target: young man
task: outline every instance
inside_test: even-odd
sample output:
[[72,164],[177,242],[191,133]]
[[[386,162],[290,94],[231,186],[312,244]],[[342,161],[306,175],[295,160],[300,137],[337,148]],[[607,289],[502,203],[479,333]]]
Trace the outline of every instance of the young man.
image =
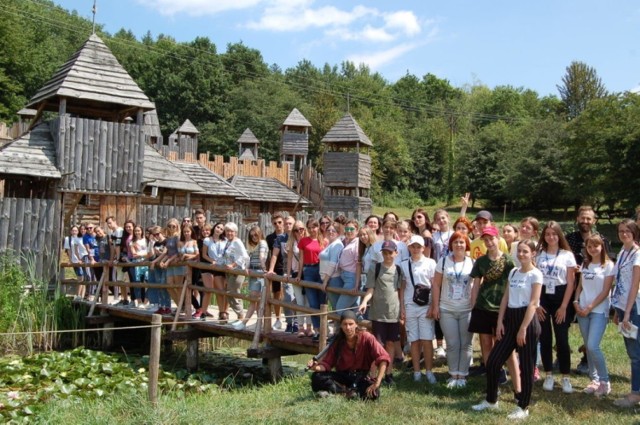
[[[273,257],[272,253],[275,245],[279,247],[282,243],[286,243],[288,236],[284,229],[284,219],[282,215],[277,213],[272,216],[272,224],[275,230],[265,238],[269,249],[269,258]],[[274,267],[269,270],[273,270],[276,275],[282,276],[284,273],[284,265],[282,253],[280,249],[280,254],[276,256]],[[272,296],[276,299],[282,299],[282,286],[280,281],[272,281]],[[282,328],[282,323],[280,320],[281,306],[274,306],[274,311],[276,318],[273,328],[278,330]],[[291,332],[291,326],[287,325],[286,332]]]
[[[482,235],[483,230],[487,227],[493,226],[492,215],[489,211],[481,210],[477,214],[474,220],[474,226],[477,231],[478,235]],[[487,248],[482,238],[480,237],[473,240],[471,244],[471,258],[474,260],[487,253]],[[505,240],[501,237],[499,237],[499,248],[502,253],[509,254],[509,248]]]
[[[367,276],[366,293],[359,307],[359,313],[364,314],[367,308],[367,301],[372,301],[368,316],[372,323],[372,333],[385,348],[391,359],[395,358],[395,347],[400,338],[400,295],[399,290],[402,284],[400,267],[396,266],[395,262],[398,252],[396,243],[392,240],[386,240],[382,243],[381,250],[383,261],[370,269]],[[386,369],[385,382],[389,385],[393,384],[392,364]]]

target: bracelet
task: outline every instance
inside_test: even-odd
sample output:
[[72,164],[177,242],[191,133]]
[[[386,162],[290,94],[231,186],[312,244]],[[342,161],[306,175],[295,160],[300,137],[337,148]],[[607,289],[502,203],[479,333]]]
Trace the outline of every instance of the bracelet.
[[573,302],[574,304],[578,304],[580,302],[578,300],[574,300]]

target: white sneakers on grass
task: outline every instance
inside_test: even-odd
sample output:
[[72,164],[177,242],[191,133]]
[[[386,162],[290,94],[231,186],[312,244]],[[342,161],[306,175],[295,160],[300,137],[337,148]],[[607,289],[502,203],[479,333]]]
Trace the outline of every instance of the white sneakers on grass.
[[522,409],[522,408],[518,406],[513,412],[508,415],[507,414],[507,419],[514,420],[521,420],[527,418],[529,414],[528,409]]
[[[573,388],[570,379],[567,377],[563,377],[561,380],[561,386],[563,392],[568,394],[573,393]],[[546,391],[553,391],[555,384],[554,380],[553,375],[547,375],[544,380],[542,388]],[[584,390],[587,392],[587,389]]]
[[547,375],[545,378],[542,386],[543,390],[548,391],[553,391],[553,390],[555,383],[554,379],[552,375]]
[[484,400],[480,403],[472,406],[472,409],[475,411],[494,410],[498,409],[498,402],[494,403],[491,403],[485,400]]

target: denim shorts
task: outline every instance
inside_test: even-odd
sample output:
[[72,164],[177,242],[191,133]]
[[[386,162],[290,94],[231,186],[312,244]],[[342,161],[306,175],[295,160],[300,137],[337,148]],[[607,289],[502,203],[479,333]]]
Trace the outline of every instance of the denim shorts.
[[264,279],[262,278],[258,278],[251,277],[249,280],[248,288],[250,292],[261,292],[264,285]]

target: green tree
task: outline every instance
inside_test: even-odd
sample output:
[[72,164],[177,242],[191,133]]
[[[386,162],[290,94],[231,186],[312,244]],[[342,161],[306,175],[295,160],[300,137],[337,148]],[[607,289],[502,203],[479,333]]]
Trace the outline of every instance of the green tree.
[[566,72],[562,79],[562,84],[556,86],[559,92],[564,105],[566,114],[569,119],[574,119],[587,107],[588,103],[594,99],[601,98],[607,94],[606,89],[595,69],[582,62],[574,61],[566,68]]

